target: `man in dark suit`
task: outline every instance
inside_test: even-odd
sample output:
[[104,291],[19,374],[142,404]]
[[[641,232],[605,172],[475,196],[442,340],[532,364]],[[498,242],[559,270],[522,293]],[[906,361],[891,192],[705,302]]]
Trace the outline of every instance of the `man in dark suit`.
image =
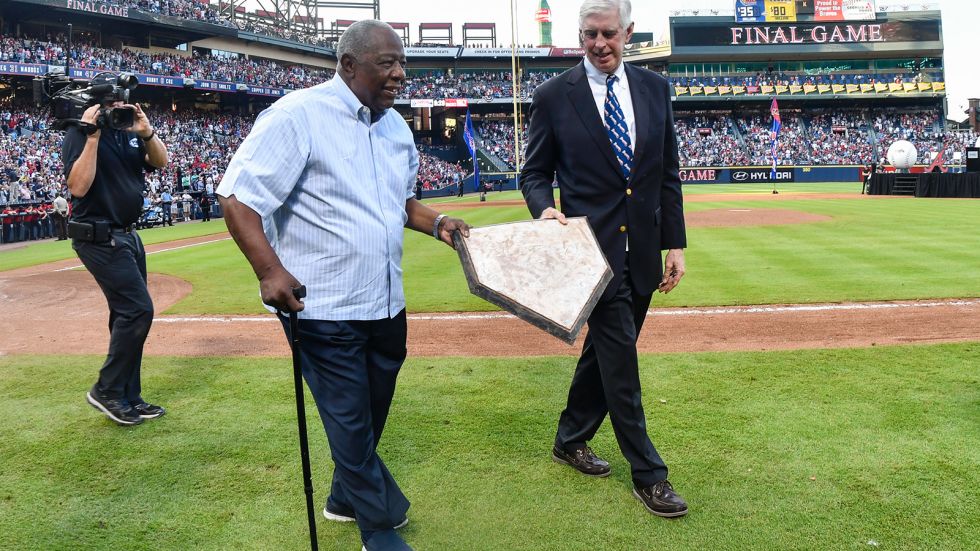
[[[636,342],[654,291],[670,292],[684,275],[686,239],[677,148],[667,80],[650,71],[622,63],[622,51],[632,35],[629,0],[585,0],[580,9],[580,39],[587,55],[582,63],[538,87],[530,107],[527,158],[521,173],[522,190],[532,216],[565,222],[565,216],[586,216],[615,275],[588,320],[589,332],[571,384],[566,407],[560,417],[552,458],[590,476],[609,476],[609,464],[597,457],[587,445],[608,413],[620,448],[631,466],[634,494],[652,514],[667,517],[683,516],[688,506],[667,481],[667,469],[647,434],[638,373]],[[557,180],[560,189],[562,213],[556,210],[551,182]],[[662,249],[668,251],[664,265],[661,261]]]

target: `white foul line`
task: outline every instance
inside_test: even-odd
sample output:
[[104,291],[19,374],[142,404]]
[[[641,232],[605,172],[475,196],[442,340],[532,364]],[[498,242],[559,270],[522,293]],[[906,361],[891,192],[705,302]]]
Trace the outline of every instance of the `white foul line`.
[[[943,301],[899,303],[892,302],[802,305],[739,307],[713,308],[685,308],[648,310],[647,317],[663,316],[703,316],[764,313],[780,313],[903,309],[918,309],[951,306],[980,306],[980,300],[951,300]],[[278,322],[277,318],[270,316],[212,316],[208,317],[160,317],[154,319],[154,323],[190,323]],[[504,319],[517,319],[514,315],[503,312],[482,313],[412,314],[407,316],[409,320],[424,321],[448,321]]]
[[[159,253],[172,251],[214,243],[232,239],[231,237],[226,237],[197,243],[174,247],[162,249],[146,253],[147,256]],[[73,266],[52,271],[55,272],[60,272],[74,270],[83,267],[83,264]]]

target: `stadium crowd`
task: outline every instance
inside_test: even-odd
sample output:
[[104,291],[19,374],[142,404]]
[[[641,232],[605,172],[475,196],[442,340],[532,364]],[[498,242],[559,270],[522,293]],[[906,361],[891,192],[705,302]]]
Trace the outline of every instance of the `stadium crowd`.
[[[333,76],[332,70],[295,65],[286,66],[273,61],[242,56],[218,56],[195,53],[187,56],[176,54],[151,54],[125,48],[121,50],[99,47],[90,42],[80,41],[73,45],[71,66],[79,68],[184,77],[203,80],[210,80],[294,89],[304,88],[325,81]],[[41,39],[0,35],[0,61],[56,65],[65,65],[68,38],[61,33]]]
[[[193,109],[172,110],[162,106],[146,105],[145,109],[157,132],[167,145],[171,161],[166,168],[148,174],[144,205],[144,216],[155,216],[156,223],[160,223],[159,210],[170,207],[171,218],[178,221],[196,218],[200,215],[200,198],[211,196],[219,183],[232,156],[251,129],[255,117]],[[36,209],[49,210],[55,196],[68,197],[61,158],[62,133],[52,130],[47,110],[20,103],[0,103],[0,212],[3,226],[0,232],[0,242],[54,237],[53,223],[34,218]],[[458,184],[469,172],[459,163],[449,163],[430,153],[434,148],[446,151],[447,147],[429,146],[420,150],[420,166],[417,183],[423,190],[435,190]],[[172,197],[168,207],[164,206],[167,195]]]
[[749,157],[744,147],[739,143],[734,130],[734,122],[731,118],[719,115],[711,116],[680,116],[675,118],[675,130],[679,145],[679,156],[681,164],[687,166],[716,166],[711,163],[717,159],[730,159],[733,163],[743,165],[749,163]]
[[145,12],[212,24],[230,28],[237,28],[244,31],[324,47],[335,47],[335,42],[324,37],[303,31],[299,28],[289,29],[272,20],[267,22],[255,17],[250,19],[238,18],[234,21],[223,15],[215,3],[197,0],[103,0],[105,4],[123,6]]
[[[432,99],[463,98],[488,100],[512,97],[513,80],[510,72],[459,72],[452,74],[441,71],[431,71],[423,73],[410,74],[398,97],[405,99],[425,98]],[[520,94],[523,99],[529,99],[535,88],[557,73],[546,71],[529,71],[523,74],[520,84]]]
[[[510,170],[516,169],[516,161],[514,151],[514,125],[512,121],[489,120],[480,123],[476,128],[481,137],[482,148],[505,163]],[[522,126],[520,138],[522,149],[522,156],[526,154],[527,138],[527,128],[526,124]]]
[[427,152],[422,147],[418,147],[419,153],[419,169],[417,179],[417,185],[424,191],[436,190],[458,185],[467,175],[467,171],[460,162],[452,163],[441,159]]

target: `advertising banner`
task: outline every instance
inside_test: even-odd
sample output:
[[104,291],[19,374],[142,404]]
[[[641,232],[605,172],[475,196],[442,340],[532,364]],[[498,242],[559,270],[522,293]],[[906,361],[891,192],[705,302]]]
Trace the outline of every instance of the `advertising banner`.
[[[499,47],[497,48],[463,48],[460,57],[468,58],[473,57],[488,58],[511,57],[513,51],[508,47]],[[517,48],[516,54],[520,57],[548,57],[553,48]]]
[[410,108],[429,108],[433,107],[433,99],[410,99]]
[[785,182],[795,182],[795,171],[791,168],[777,168],[774,172],[770,167],[765,168],[750,168],[732,169],[730,172],[730,179],[731,183],[762,183]]
[[814,19],[817,21],[840,21],[844,20],[843,5],[843,0],[814,0]]
[[843,8],[843,19],[849,21],[876,20],[876,8],[874,0],[842,0]]
[[711,86],[706,86],[705,88],[704,86],[704,91],[705,95],[711,95],[717,93],[717,87]]
[[585,50],[582,48],[552,48],[549,54],[549,57],[583,57],[585,54]]
[[766,22],[793,22],[797,21],[796,6],[796,0],[766,0],[765,5]]
[[766,95],[770,95],[774,93],[774,87],[770,85],[762,85],[761,88],[761,93]]
[[735,14],[737,22],[766,22],[766,11],[765,0],[736,0]]
[[456,107],[460,108],[464,108],[468,107],[468,99],[457,99],[445,99],[445,107],[449,108]]
[[689,93],[689,91],[688,87],[675,86],[675,95],[685,95]]
[[457,46],[448,46],[446,47],[413,47],[405,48],[405,54],[407,58],[417,57],[434,58],[454,58],[458,57],[461,48]]
[[778,85],[774,88],[776,88],[776,93],[779,94],[785,94],[789,91],[789,87],[784,85]]
[[845,85],[841,85],[835,84],[833,85],[832,86],[832,90],[835,94],[838,93],[842,93],[846,91]]

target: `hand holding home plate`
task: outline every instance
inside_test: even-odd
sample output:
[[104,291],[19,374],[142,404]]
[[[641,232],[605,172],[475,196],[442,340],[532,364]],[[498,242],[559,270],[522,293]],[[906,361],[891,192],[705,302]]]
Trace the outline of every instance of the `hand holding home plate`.
[[574,342],[613,275],[585,217],[568,218],[568,225],[563,225],[556,220],[535,220],[471,228],[469,239],[454,233],[454,240],[471,292],[570,344]]

